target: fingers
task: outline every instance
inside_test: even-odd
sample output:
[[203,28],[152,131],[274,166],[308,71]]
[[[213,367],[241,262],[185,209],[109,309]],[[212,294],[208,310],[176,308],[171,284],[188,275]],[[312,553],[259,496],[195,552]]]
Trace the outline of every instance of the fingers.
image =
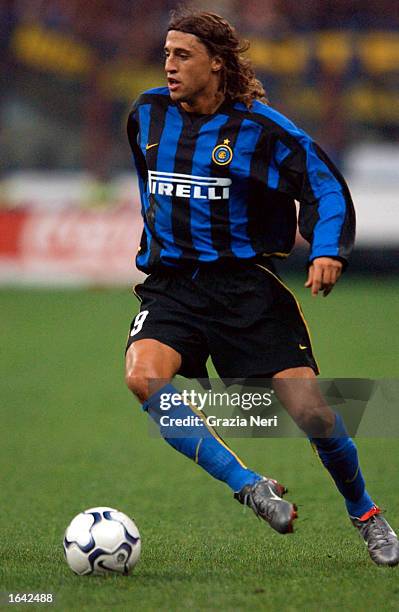
[[321,288],[322,284],[322,271],[320,266],[316,266],[313,262],[309,268],[308,274],[308,278],[304,287],[311,288],[311,292],[313,296],[317,296],[318,293]]
[[323,270],[322,280],[323,296],[325,297],[330,293],[335,283],[334,276],[334,269],[329,267],[324,269]]
[[305,283],[305,287],[307,287],[307,288],[312,286],[313,278],[313,266],[312,264],[309,268],[308,273],[308,277],[306,282]]
[[317,296],[323,284],[323,270],[322,266],[314,265],[313,277],[311,289],[311,292],[313,296]]
[[327,257],[320,258],[316,258],[312,263],[309,269],[308,278],[304,286],[311,289],[312,296],[317,296],[320,290],[324,291],[322,296],[326,297],[332,290],[341,275],[342,268],[342,264],[340,261]]
[[[324,287],[323,296],[325,297],[331,292],[334,286],[340,277],[342,268],[342,263],[340,267],[336,266],[331,266],[323,271],[323,289]],[[341,262],[335,262],[339,264]]]

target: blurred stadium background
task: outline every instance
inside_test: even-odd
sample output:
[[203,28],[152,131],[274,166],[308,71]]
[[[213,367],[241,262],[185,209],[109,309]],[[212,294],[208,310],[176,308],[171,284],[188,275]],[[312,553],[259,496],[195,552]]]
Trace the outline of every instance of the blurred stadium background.
[[[133,263],[140,227],[138,195],[125,133],[126,112],[137,94],[146,88],[163,84],[162,47],[169,11],[177,4],[171,0],[91,0],[2,0],[0,4],[1,75],[0,120],[0,283],[113,284],[123,285],[136,279]],[[398,271],[399,216],[396,209],[399,192],[399,13],[391,0],[245,0],[203,0],[193,4],[223,13],[251,43],[251,56],[273,106],[287,114],[316,138],[343,170],[350,183],[358,213],[358,243],[351,270],[365,273]],[[302,264],[300,248],[290,263],[292,269]]]
[[[250,610],[399,609],[397,574],[373,568],[357,535],[347,522],[342,502],[304,440],[234,440],[234,448],[252,468],[273,475],[289,486],[302,514],[295,536],[283,541],[231,500],[229,491],[161,442],[148,436],[147,423],[123,384],[123,341],[138,306],[128,287],[137,281],[134,260],[141,226],[137,187],[124,127],[129,106],[140,90],[163,84],[162,45],[172,0],[0,0],[0,344],[2,351],[0,390],[1,413],[0,476],[0,591],[55,592],[60,609],[128,610],[138,604],[142,610],[227,609]],[[336,161],[349,181],[358,214],[358,243],[347,273],[328,300],[312,299],[303,286],[306,249],[302,241],[283,269],[305,309],[323,377],[398,377],[397,341],[399,246],[399,13],[393,0],[204,0],[197,4],[227,16],[252,43],[252,58],[272,104],[308,130]],[[132,580],[77,580],[63,562],[61,542],[64,527],[82,509],[103,504],[118,507],[136,518],[144,540],[143,559]],[[370,491],[388,511],[387,518],[398,528],[397,476],[398,439],[359,439],[358,444]],[[377,410],[376,423],[385,417]]]

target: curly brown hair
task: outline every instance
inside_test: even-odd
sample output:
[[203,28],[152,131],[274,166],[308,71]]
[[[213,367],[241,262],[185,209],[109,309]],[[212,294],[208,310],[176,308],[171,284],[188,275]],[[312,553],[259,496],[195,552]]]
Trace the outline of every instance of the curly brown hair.
[[242,56],[249,48],[249,42],[245,40],[240,40],[234,27],[225,19],[215,13],[196,11],[185,7],[181,7],[171,12],[168,30],[174,30],[196,35],[206,47],[211,56],[218,56],[222,58],[223,64],[221,79],[221,88],[226,96],[234,100],[243,102],[249,109],[255,99],[267,103],[266,93],[260,81],[256,78],[254,70],[249,59]]

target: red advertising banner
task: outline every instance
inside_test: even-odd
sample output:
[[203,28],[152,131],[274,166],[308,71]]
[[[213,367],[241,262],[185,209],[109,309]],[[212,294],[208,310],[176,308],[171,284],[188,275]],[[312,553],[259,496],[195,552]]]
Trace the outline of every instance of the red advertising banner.
[[131,210],[107,211],[65,211],[53,212],[32,211],[0,211],[0,281],[67,284],[72,283],[107,284],[129,284],[135,282],[139,275],[134,265],[134,258],[137,250],[141,228],[141,219]]

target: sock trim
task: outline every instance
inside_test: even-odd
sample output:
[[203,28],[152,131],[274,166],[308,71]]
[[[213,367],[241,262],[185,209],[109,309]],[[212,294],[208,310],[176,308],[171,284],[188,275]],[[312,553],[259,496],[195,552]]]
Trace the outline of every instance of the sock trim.
[[[209,431],[213,438],[217,440],[237,461],[242,468],[248,469],[242,460],[232,450],[223,440],[216,431],[208,424],[203,412],[188,401],[186,405],[183,401],[182,397],[182,404],[193,411],[196,415],[200,417],[208,431]],[[154,402],[156,403],[160,396],[166,389],[168,390],[172,389],[174,392],[178,391],[170,382],[150,396],[142,405],[143,411],[148,411]]]
[[222,439],[216,431],[212,427],[208,425],[207,421],[202,411],[197,409],[194,405],[187,401],[187,404],[193,411],[196,415],[200,417],[206,427],[213,437],[233,456],[244,469],[248,469],[246,465],[243,462]]
[[365,513],[360,517],[356,517],[359,521],[363,522],[366,521],[373,516],[381,513],[381,509],[378,506],[374,505],[373,506],[369,511]]
[[194,460],[196,464],[198,464],[199,458],[199,449],[201,444],[203,440],[203,438],[201,438],[198,443],[196,449],[195,454],[195,458]]

